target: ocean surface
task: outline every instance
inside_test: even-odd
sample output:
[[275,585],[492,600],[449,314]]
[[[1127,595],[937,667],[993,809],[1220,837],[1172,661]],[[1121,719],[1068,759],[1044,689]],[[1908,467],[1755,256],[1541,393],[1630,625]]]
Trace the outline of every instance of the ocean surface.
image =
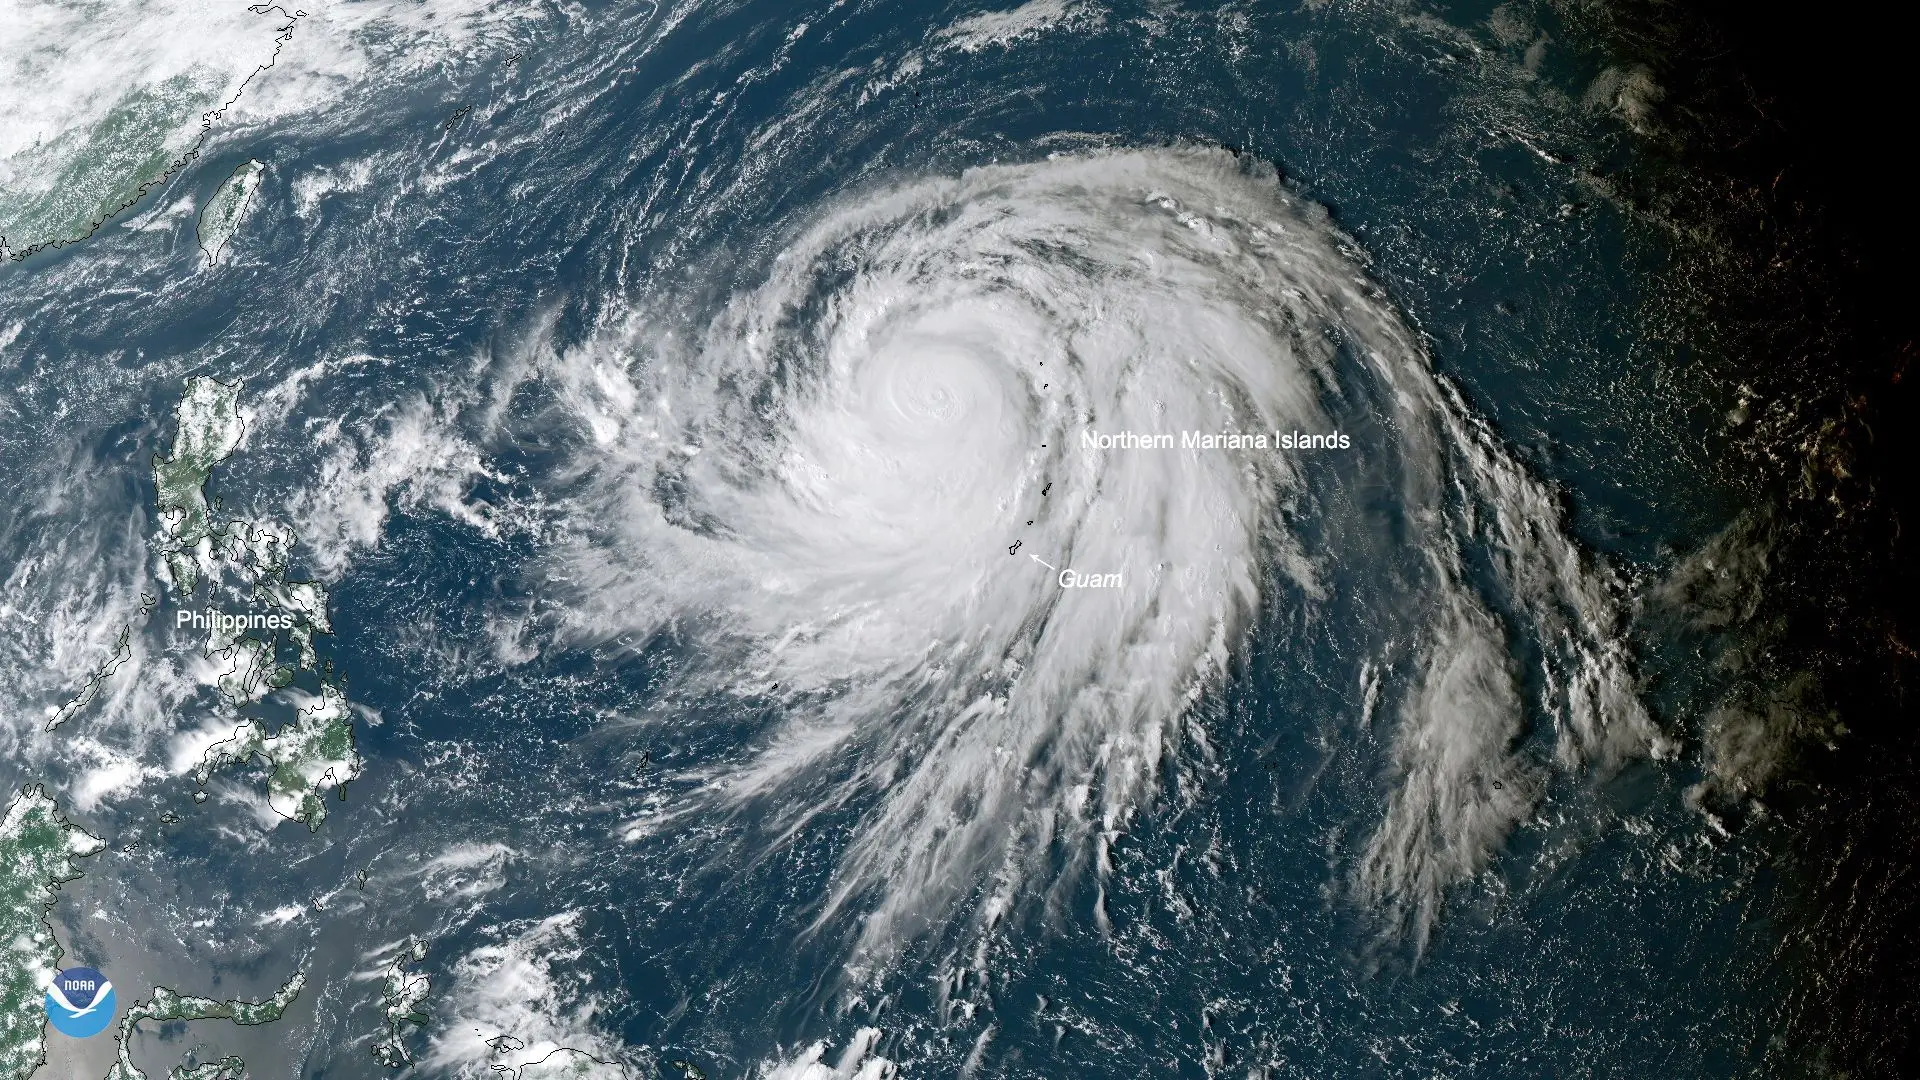
[[[283,54],[360,58],[298,69],[323,105],[263,78],[256,114],[212,130],[198,157],[89,239],[0,268],[0,551],[15,639],[0,650],[7,782],[47,781],[73,819],[109,841],[53,912],[62,942],[134,1000],[150,986],[259,998],[304,969],[307,984],[284,1019],[254,1028],[180,1023],[139,1037],[148,1071],[238,1052],[257,1075],[378,1076],[382,973],[418,939],[431,989],[400,1045],[422,1076],[527,1069],[568,1047],[628,1076],[1726,1076],[1757,1067],[1796,969],[1783,893],[1761,849],[1732,842],[1685,797],[1702,772],[1687,732],[1716,673],[1646,609],[1661,580],[1743,509],[1717,462],[1737,393],[1649,313],[1668,241],[1596,177],[1630,149],[1617,72],[1539,5],[1112,5],[1036,0],[1014,9],[866,4],[545,5],[448,14],[467,29],[429,63],[392,23],[294,26]],[[153,457],[169,447],[186,378],[239,382],[247,435],[207,485],[223,512],[293,527],[292,573],[327,585],[332,629],[318,647],[351,700],[362,770],[314,831],[273,814],[247,768],[192,781],[199,731],[240,712],[284,721],[299,700],[222,706],[155,575]],[[1347,450],[1087,450],[1083,431],[1344,432]],[[195,242],[197,208],[248,159],[265,175],[218,263]],[[95,704],[50,733],[38,718],[72,696],[131,623],[133,650]],[[108,1039],[52,1045],[54,1073],[99,1075],[114,1051]],[[1119,589],[1061,589],[1061,568],[1122,575]]]

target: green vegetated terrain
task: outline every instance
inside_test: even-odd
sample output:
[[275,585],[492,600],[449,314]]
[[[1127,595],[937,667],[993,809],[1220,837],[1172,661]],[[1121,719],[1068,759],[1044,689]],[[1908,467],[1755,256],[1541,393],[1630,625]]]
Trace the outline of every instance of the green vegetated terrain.
[[163,179],[198,143],[198,136],[184,142],[177,136],[185,122],[222,104],[218,98],[228,80],[219,72],[203,69],[178,75],[155,86],[133,89],[94,127],[19,153],[6,163],[19,180],[0,188],[0,234],[9,253],[19,255],[44,247],[83,240],[107,219],[139,199],[147,187]]
[[0,1080],[25,1080],[44,1062],[46,1019],[44,996],[58,965],[60,950],[47,919],[58,885],[81,876],[76,860],[99,853],[105,846],[101,840],[66,821],[45,789],[35,785],[15,794],[0,820]]

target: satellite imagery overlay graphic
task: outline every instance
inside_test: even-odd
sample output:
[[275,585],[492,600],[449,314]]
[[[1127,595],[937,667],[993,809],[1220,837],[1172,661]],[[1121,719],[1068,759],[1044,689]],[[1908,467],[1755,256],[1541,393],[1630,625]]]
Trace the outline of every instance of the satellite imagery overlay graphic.
[[1851,13],[1700,0],[310,0],[0,0],[0,1080],[754,1080],[1920,1077],[1920,555],[1912,489],[1920,331],[1904,143],[1915,107],[1905,35]]

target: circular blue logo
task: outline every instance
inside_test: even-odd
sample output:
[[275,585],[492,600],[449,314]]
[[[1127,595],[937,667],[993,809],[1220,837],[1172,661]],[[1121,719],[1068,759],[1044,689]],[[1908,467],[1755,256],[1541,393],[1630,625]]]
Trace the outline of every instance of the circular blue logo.
[[112,1022],[115,1011],[115,999],[112,984],[97,970],[86,967],[75,967],[58,972],[46,989],[46,1009],[49,1020],[55,1029],[70,1037],[83,1038],[98,1034]]

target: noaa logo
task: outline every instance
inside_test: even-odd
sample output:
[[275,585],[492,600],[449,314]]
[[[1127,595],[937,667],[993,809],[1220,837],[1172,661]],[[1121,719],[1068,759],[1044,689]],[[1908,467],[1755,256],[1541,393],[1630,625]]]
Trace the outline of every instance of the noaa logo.
[[100,1033],[111,1023],[115,1012],[115,999],[112,984],[97,970],[85,967],[75,967],[59,972],[48,985],[46,995],[46,1009],[48,1017],[55,1029],[70,1037],[83,1038]]

